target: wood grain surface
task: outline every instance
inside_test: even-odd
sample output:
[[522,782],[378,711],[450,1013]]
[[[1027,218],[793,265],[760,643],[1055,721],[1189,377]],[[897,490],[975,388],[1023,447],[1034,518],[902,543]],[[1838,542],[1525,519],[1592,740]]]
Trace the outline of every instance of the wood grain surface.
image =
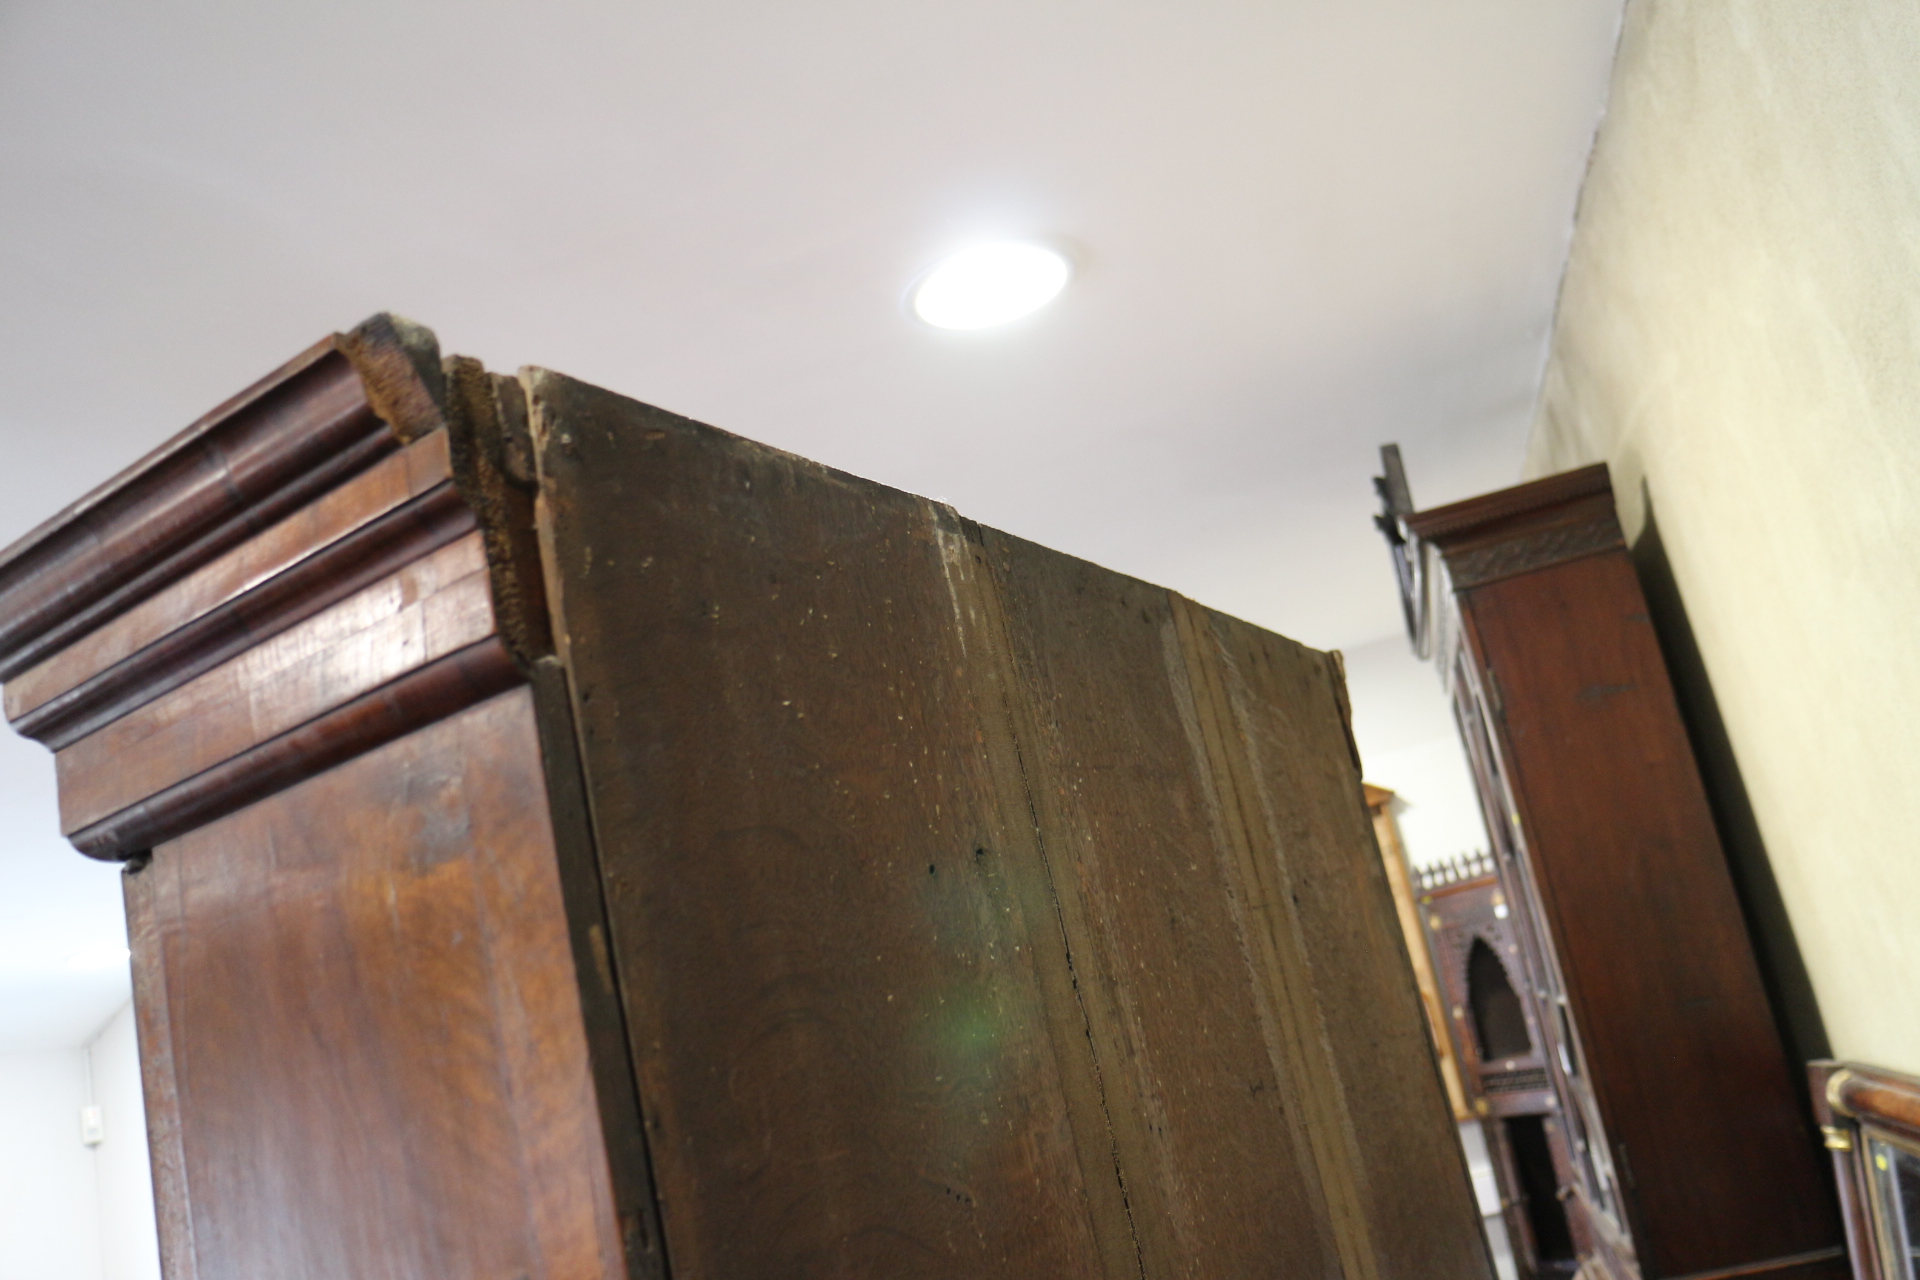
[[1590,556],[1473,589],[1462,608],[1476,661],[1497,674],[1500,747],[1550,936],[1625,1192],[1641,1264],[1648,1275],[1678,1276],[1833,1246],[1841,1237],[1834,1199],[1764,990],[1751,943],[1633,566],[1624,552]]
[[156,849],[151,864],[126,880],[163,1237],[168,1280],[419,1280],[423,1277],[570,1280],[624,1275],[528,689],[499,696]]
[[431,554],[322,613],[247,650],[222,665],[66,748],[57,756],[64,830],[74,832],[415,669],[488,637],[494,631],[480,535],[472,534]]
[[376,316],[260,384],[0,558],[1,654],[10,717],[58,749],[63,824],[83,851],[130,860],[127,895],[163,1254],[169,1279],[854,1280],[1485,1277],[1488,1263],[1360,792],[1338,661],[1155,588],[974,525],[952,511],[546,373],[503,381],[403,320]]
[[381,462],[305,507],[6,683],[6,715],[21,732],[31,734],[49,703],[130,660],[138,653],[232,605],[326,548],[357,533],[451,479],[446,433],[439,431]]
[[[1138,1267],[1124,1252],[1103,1259],[1094,1203],[1081,1164],[1082,1142],[1103,1146],[1098,1108],[1071,1113],[1066,1072],[1084,1063],[1085,1030],[1046,1002],[1047,969],[1064,970],[1031,837],[1002,802],[978,743],[1000,711],[969,675],[978,659],[946,584],[942,551],[919,500],[847,486],[839,503],[816,488],[817,468],[767,451],[708,449],[705,431],[670,419],[632,421],[632,404],[565,383],[563,409],[536,390],[534,411],[554,427],[547,458],[561,652],[572,673],[582,746],[673,1276],[1124,1276]],[[630,426],[638,456],[618,451]]]
[[529,378],[548,583],[572,691],[673,1276],[686,1280],[739,1276],[1481,1276],[1488,1264],[1364,809],[1334,670],[1326,657],[1203,611],[1176,596],[972,526],[942,508],[541,372]]

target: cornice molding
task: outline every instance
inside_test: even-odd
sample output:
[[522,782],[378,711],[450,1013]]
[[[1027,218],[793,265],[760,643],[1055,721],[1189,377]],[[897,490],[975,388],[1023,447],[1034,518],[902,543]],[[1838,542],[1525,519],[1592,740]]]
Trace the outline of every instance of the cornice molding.
[[431,331],[384,314],[321,342],[202,418],[135,465],[0,553],[0,673],[13,726],[57,751],[63,822],[75,846],[94,857],[122,860],[524,681],[528,664],[551,650],[534,539],[519,384],[491,376],[474,361],[442,361]]
[[310,349],[209,413],[122,473],[0,552],[0,679],[9,679],[276,522],[443,421],[444,386],[431,333],[384,314]]
[[1587,466],[1466,500],[1406,516],[1407,529],[1420,539],[1442,547],[1518,517],[1558,507],[1583,499],[1604,495],[1611,508],[1612,492],[1609,472],[1605,462]]
[[445,718],[524,682],[523,676],[500,638],[490,637],[406,674],[68,835],[83,854],[102,860],[126,860],[426,725]]

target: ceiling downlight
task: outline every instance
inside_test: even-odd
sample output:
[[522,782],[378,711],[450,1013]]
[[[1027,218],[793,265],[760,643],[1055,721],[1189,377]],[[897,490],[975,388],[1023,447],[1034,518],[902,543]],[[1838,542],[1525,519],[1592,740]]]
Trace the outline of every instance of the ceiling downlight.
[[1059,294],[1071,278],[1071,265],[1063,254],[1041,245],[1014,240],[974,245],[946,257],[916,284],[911,295],[912,310],[920,319],[935,327],[958,330],[987,328],[1015,320],[1042,307]]

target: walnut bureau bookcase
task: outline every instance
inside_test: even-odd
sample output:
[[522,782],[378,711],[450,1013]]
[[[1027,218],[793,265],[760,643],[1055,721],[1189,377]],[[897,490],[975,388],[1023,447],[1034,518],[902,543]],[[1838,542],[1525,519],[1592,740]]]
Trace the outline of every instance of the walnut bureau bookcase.
[[1414,511],[1395,448],[1388,447],[1380,489],[1416,651],[1433,659],[1450,694],[1481,803],[1527,997],[1526,1037],[1537,1052],[1515,1065],[1542,1068],[1564,1142],[1554,1161],[1583,1275],[1699,1280],[1840,1280],[1847,1275],[1841,1218],[1799,1077],[1782,1041],[1645,598],[1618,522],[1607,468],[1599,464],[1431,510]]
[[495,377],[406,322],[383,316],[313,348],[0,555],[0,666],[11,723],[56,750],[64,829],[85,854],[123,861],[165,1270],[170,1280],[863,1280],[1329,1277],[1436,1280],[1487,1276],[1489,1265],[1361,795],[1338,661],[1141,583],[970,523],[949,510],[543,371]]

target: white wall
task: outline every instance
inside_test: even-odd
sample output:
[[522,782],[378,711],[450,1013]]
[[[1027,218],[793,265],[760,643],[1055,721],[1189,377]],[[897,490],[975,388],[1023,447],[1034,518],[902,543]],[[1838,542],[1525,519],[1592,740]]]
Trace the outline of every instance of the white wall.
[[103,1280],[95,1156],[81,1141],[79,1113],[86,1100],[86,1054],[78,1048],[0,1056],[0,1280]]
[[99,1240],[103,1280],[161,1280],[151,1172],[133,1007],[130,1001],[108,1022],[86,1051],[90,1062],[94,1103],[102,1108],[104,1139],[94,1150],[99,1212]]
[[[0,1280],[159,1280],[160,1273],[143,1098],[132,1008],[129,1002],[84,1047],[0,1056]],[[102,1109],[105,1140],[91,1148],[81,1141],[80,1112],[90,1099]]]
[[1433,664],[1415,659],[1404,636],[1395,636],[1343,652],[1356,739],[1366,781],[1396,792],[1395,816],[1410,862],[1417,867],[1489,847],[1483,821],[1450,706]]
[[1664,643],[1695,653],[1694,727],[1723,735],[1729,757],[1715,794],[1734,826],[1734,861],[1763,892],[1776,882],[1782,927],[1762,930],[1779,957],[1796,941],[1834,1054],[1920,1071],[1920,874],[1910,802],[1920,785],[1920,648],[1913,640],[1920,599],[1920,13],[1913,0],[1634,0],[1628,6],[1612,97],[1583,192],[1529,464],[1534,475],[1606,460],[1628,533],[1676,588],[1683,609],[1656,616]]

